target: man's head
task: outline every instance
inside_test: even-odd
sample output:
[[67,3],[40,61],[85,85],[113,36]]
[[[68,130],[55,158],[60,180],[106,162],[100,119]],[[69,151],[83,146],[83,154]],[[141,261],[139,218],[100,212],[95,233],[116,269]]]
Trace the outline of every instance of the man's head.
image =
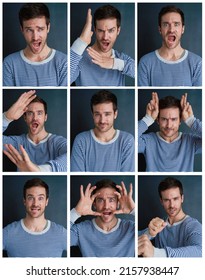
[[159,31],[162,37],[164,46],[165,46],[170,49],[172,49],[176,47],[181,44],[180,43],[181,37],[184,32],[185,27],[184,22],[184,13],[178,8],[174,6],[165,6],[167,7],[163,7],[159,13],[158,18],[158,25]]
[[49,194],[49,188],[47,184],[42,180],[39,178],[34,178],[32,179],[27,181],[24,186],[23,191],[23,199],[27,214],[29,217],[36,218],[40,217],[44,215],[45,209],[48,204]]
[[95,126],[100,132],[105,132],[113,128],[114,122],[114,121],[117,117],[118,112],[117,107],[117,98],[114,94],[109,91],[105,90],[101,90],[92,96],[90,103],[92,113]]
[[24,119],[29,129],[29,132],[32,134],[37,134],[42,131],[43,128],[44,130],[44,125],[47,119],[47,104],[43,99],[38,96],[36,96],[29,104],[25,113],[24,114]]
[[27,46],[32,53],[35,54],[40,54],[41,52],[47,44],[47,36],[49,32],[50,28],[50,15],[48,7],[44,4],[38,3],[29,3],[23,5],[19,12],[19,18],[21,29],[22,32],[27,44]]
[[177,179],[172,177],[168,177],[161,181],[158,187],[158,191],[160,198],[160,200],[165,210],[169,217],[173,218],[178,216],[177,215],[182,211],[182,204],[184,200],[183,188],[182,183]]
[[96,37],[96,43],[99,50],[104,53],[110,52],[120,32],[121,19],[121,15],[119,11],[114,7],[110,5],[104,5],[96,10],[94,14],[94,26]]
[[104,179],[99,181],[95,183],[96,188],[93,192],[92,194],[99,193],[96,197],[93,206],[97,212],[102,213],[101,220],[106,223],[111,222],[115,217],[114,213],[117,209],[119,206],[118,199],[116,193],[120,190],[116,187],[116,183],[109,179]]
[[165,140],[169,141],[173,141],[178,135],[179,128],[181,121],[181,117],[182,111],[181,107],[180,100],[172,96],[168,96],[164,98],[159,100],[159,109],[158,122],[160,130],[160,134]]

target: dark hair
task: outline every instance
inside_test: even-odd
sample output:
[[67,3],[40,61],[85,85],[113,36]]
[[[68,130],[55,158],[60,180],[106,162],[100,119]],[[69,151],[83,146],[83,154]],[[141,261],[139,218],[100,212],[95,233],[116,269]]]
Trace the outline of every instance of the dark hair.
[[93,113],[93,106],[98,104],[107,103],[112,103],[113,105],[113,109],[115,113],[117,109],[117,98],[114,94],[109,91],[105,90],[100,90],[100,91],[93,95],[90,102],[91,110]]
[[94,27],[96,27],[96,21],[99,20],[105,19],[114,18],[117,20],[117,27],[119,28],[121,24],[121,15],[118,9],[117,9],[111,5],[105,5],[101,7],[100,7],[95,11],[94,16]]
[[162,197],[161,192],[166,190],[168,189],[175,188],[179,188],[181,196],[183,195],[183,187],[181,182],[177,179],[173,177],[168,177],[164,179],[164,180],[160,182],[158,188],[158,192],[161,199]]
[[94,194],[100,190],[100,189],[105,188],[111,188],[118,192],[120,192],[118,188],[116,187],[116,183],[109,179],[103,179],[95,183],[96,189],[94,190],[92,194]]
[[[42,97],[37,96],[28,104],[30,105],[32,103],[39,103],[43,104],[44,108],[45,114],[47,114],[47,105],[46,101],[41,98]],[[26,114],[26,113],[27,112],[23,113]]]
[[34,178],[32,179],[27,181],[24,186],[23,191],[23,196],[25,200],[26,198],[26,190],[32,187],[36,187],[40,186],[45,188],[46,194],[46,200],[49,196],[49,188],[47,184],[42,180],[39,178]]
[[181,114],[182,112],[180,100],[172,96],[166,96],[166,97],[159,100],[159,113],[160,115],[160,111],[161,109],[172,108],[179,108],[179,112],[180,116],[181,119]]
[[27,3],[22,6],[19,12],[19,19],[21,27],[23,27],[23,21],[25,21],[31,19],[37,18],[45,16],[46,20],[47,27],[49,25],[50,21],[50,15],[48,7],[45,4],[41,3]]
[[182,22],[182,26],[184,26],[185,22],[184,14],[183,11],[175,6],[171,5],[170,5],[163,7],[160,11],[158,15],[158,26],[161,26],[161,20],[162,16],[168,13],[171,13],[172,12],[180,14]]

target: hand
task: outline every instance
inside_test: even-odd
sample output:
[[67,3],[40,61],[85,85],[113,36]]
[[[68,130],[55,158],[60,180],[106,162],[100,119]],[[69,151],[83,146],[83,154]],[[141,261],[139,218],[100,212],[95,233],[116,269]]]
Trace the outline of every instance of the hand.
[[153,257],[154,255],[154,247],[149,239],[147,235],[144,234],[138,237],[138,253],[139,257],[140,255],[144,257]]
[[88,215],[101,216],[101,214],[92,210],[92,206],[95,199],[98,194],[99,196],[99,193],[92,195],[92,193],[96,187],[97,186],[91,186],[90,182],[86,187],[85,194],[83,190],[83,185],[80,186],[80,199],[76,207],[75,208],[78,213],[82,216]]
[[149,234],[154,237],[155,236],[165,228],[167,224],[163,219],[157,217],[153,219],[152,219],[149,224],[148,228],[149,230]]
[[146,113],[146,114],[150,116],[155,120],[157,119],[159,112],[159,101],[157,92],[152,92],[152,97],[151,101],[147,104]]
[[114,58],[108,57],[104,57],[104,56],[100,54],[91,47],[90,47],[86,49],[88,50],[87,51],[90,56],[91,56],[92,60],[93,63],[100,66],[101,67],[107,69],[112,69],[113,67],[114,62]]
[[3,151],[6,156],[18,167],[19,171],[29,171],[36,172],[40,171],[39,167],[32,162],[29,157],[26,151],[23,147],[24,146],[20,145],[20,149],[21,153],[20,153],[10,144],[5,144],[6,150]]
[[26,92],[21,95],[18,99],[5,113],[6,118],[9,120],[14,121],[12,120],[17,120],[26,112],[28,108],[27,107],[32,100],[36,97],[35,92],[35,90],[31,90],[31,91]]
[[182,95],[180,103],[181,104],[182,114],[182,120],[185,121],[190,117],[193,116],[193,112],[192,107],[189,103],[188,101],[187,103],[187,93],[183,94],[185,95]]
[[91,9],[88,9],[86,21],[85,25],[80,36],[80,39],[88,45],[91,43],[91,39],[93,34],[92,29],[92,18]]
[[115,194],[117,195],[120,206],[120,209],[115,211],[114,214],[128,214],[135,208],[135,204],[132,198],[133,190],[132,184],[130,184],[130,189],[128,194],[124,183],[125,182],[121,182],[121,187],[120,185],[116,185],[116,186],[120,191],[120,193],[116,191]]

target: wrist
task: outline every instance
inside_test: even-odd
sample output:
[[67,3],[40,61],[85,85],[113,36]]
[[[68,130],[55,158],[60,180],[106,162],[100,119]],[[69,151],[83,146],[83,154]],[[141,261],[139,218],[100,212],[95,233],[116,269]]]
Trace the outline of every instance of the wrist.
[[12,122],[14,120],[11,115],[10,115],[8,111],[6,111],[5,113],[4,111],[4,116],[8,122]]

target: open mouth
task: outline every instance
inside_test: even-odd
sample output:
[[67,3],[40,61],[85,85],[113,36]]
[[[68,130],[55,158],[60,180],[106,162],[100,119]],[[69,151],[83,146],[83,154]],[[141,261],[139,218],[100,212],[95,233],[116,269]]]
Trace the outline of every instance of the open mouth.
[[108,217],[113,213],[110,211],[105,211],[107,212],[103,212],[103,216]]
[[32,127],[33,129],[37,129],[39,125],[38,123],[34,122],[33,124],[32,122]]
[[169,35],[168,36],[168,41],[171,42],[175,42],[176,40],[176,36],[171,34]]
[[39,42],[33,42],[32,45],[33,49],[37,51],[39,50],[41,45],[41,41],[37,41]]

